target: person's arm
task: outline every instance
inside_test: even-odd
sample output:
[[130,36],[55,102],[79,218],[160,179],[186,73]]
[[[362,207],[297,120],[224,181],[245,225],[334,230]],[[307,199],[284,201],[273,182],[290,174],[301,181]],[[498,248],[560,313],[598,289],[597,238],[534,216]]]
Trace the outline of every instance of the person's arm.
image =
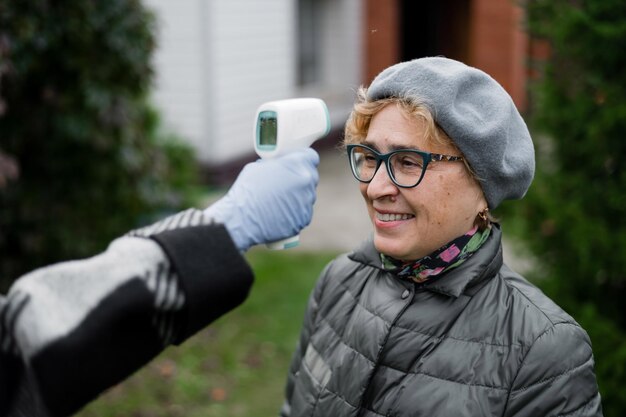
[[43,415],[61,416],[71,414],[105,389],[120,381],[153,358],[166,346],[173,342],[179,343],[218,317],[240,304],[246,297],[252,283],[252,272],[232,242],[225,228],[220,225],[203,225],[158,233],[151,238],[125,237],[115,240],[103,253],[88,259],[62,263],[34,271],[18,280],[9,293],[0,313],[3,326],[0,372],[3,376],[1,404],[8,407],[6,415],[38,416]]
[[244,300],[252,283],[252,272],[240,254],[252,245],[282,239],[298,232],[310,222],[318,177],[316,169],[319,159],[315,151],[310,150],[278,159],[253,163],[246,166],[226,196],[206,210],[189,210],[115,240],[103,253],[88,259],[61,263],[34,271],[18,279],[5,298],[0,298],[0,416],[63,416],[71,414],[107,388],[125,378],[159,353],[170,343],[179,343]]
[[504,416],[514,417],[563,416],[574,417],[597,417],[602,416],[600,397],[594,371],[594,361],[590,341],[584,330],[574,323],[564,322],[555,324],[538,337],[530,348],[519,369],[509,396]]

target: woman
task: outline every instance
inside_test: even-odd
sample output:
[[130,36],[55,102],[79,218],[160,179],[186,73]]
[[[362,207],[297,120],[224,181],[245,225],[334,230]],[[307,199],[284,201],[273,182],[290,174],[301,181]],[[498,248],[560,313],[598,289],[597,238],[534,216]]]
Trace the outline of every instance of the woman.
[[534,175],[534,150],[527,127],[506,91],[485,73],[446,58],[424,58],[392,66],[380,74],[367,90],[362,89],[344,133],[351,168],[358,181],[374,228],[373,239],[349,255],[340,256],[325,269],[311,296],[300,340],[289,374],[282,416],[547,416],[601,416],[601,405],[593,368],[593,358],[589,338],[575,321],[526,280],[503,264],[500,227],[488,214],[504,200],[523,197]]

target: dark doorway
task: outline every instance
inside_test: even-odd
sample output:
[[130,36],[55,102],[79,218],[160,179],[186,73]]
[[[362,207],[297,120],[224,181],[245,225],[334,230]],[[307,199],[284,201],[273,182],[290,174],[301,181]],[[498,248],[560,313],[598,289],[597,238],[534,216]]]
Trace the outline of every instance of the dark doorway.
[[400,0],[400,53],[403,61],[421,57],[441,55],[462,61],[466,61],[468,56],[469,34],[469,24],[470,0],[438,0],[432,1]]

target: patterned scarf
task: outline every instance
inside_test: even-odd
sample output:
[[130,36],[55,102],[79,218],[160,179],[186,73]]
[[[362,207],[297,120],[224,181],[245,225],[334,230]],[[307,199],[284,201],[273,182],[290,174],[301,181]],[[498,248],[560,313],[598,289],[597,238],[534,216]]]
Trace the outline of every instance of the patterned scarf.
[[423,283],[432,279],[440,274],[458,266],[471,257],[482,245],[487,239],[491,230],[490,226],[480,233],[478,227],[474,226],[470,231],[438,249],[429,255],[415,261],[401,261],[380,253],[383,268],[398,275],[400,277],[409,279],[417,283]]

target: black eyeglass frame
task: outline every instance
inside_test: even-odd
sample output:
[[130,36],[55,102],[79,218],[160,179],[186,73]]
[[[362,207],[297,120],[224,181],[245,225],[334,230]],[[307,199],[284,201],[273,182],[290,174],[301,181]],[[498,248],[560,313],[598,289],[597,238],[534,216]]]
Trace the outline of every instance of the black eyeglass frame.
[[[389,177],[395,185],[401,188],[413,188],[419,185],[423,178],[429,163],[432,161],[440,162],[441,161],[447,161],[451,162],[464,160],[463,156],[456,156],[441,154],[427,152],[416,149],[398,149],[385,154],[380,153],[368,146],[360,144],[351,144],[346,146],[347,154],[353,176],[360,182],[365,183],[371,183],[382,163],[385,162],[385,166]],[[407,186],[399,184],[395,178],[389,163],[389,159],[395,154],[404,152],[414,153],[421,156],[424,163],[420,177],[414,185]],[[353,163],[352,153],[355,148],[359,148],[364,149],[372,153],[376,159],[376,167],[370,180],[361,180],[357,174],[356,169]]]

